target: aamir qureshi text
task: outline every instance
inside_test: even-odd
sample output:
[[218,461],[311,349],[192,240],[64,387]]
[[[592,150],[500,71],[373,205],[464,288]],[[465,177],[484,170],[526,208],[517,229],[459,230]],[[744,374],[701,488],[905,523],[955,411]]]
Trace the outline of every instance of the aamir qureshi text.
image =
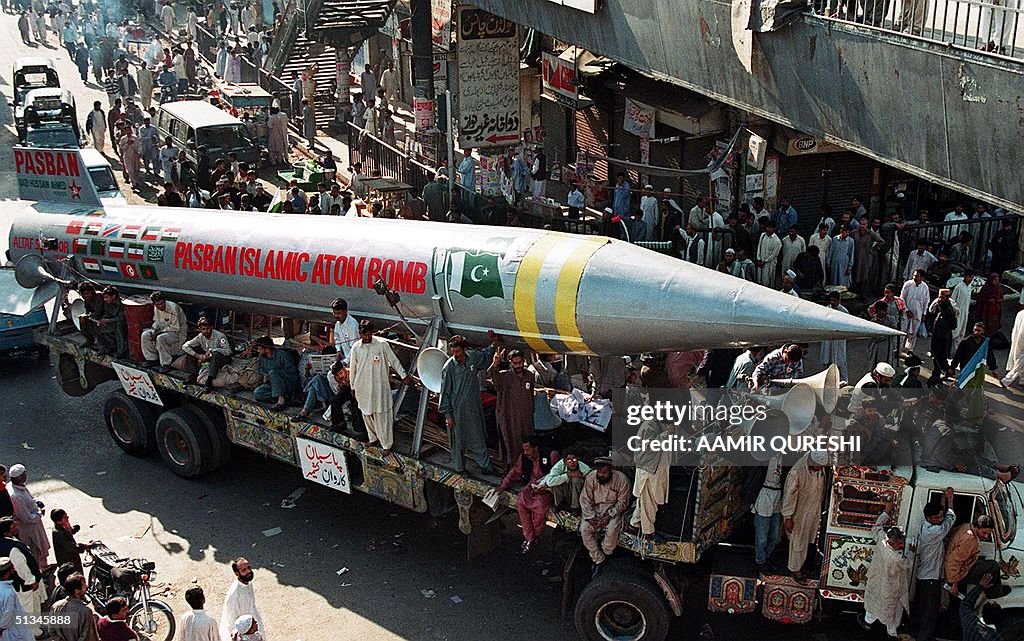
[[710,435],[692,436],[669,435],[664,434],[656,438],[650,439],[635,435],[628,438],[626,444],[629,450],[635,452],[650,451],[655,452],[710,453],[714,452],[721,453],[735,452],[750,453],[797,454],[812,451],[859,453],[861,449],[860,436],[822,435],[796,435],[767,437],[759,435],[714,436]]

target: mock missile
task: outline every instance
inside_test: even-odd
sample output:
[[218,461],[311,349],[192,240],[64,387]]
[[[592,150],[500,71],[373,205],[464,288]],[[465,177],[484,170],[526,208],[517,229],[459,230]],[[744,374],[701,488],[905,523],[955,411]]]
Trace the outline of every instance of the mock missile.
[[[333,298],[344,297],[356,318],[374,318],[389,324],[400,321],[399,310],[418,333],[439,313],[448,332],[483,341],[490,329],[536,351],[605,355],[897,335],[893,330],[759,285],[613,239],[540,230],[401,220],[256,213],[136,206],[107,207],[69,202],[47,202],[30,206],[16,216],[10,231],[10,251],[15,262],[27,254],[40,254],[50,272],[63,278],[84,278],[129,292],[162,291],[171,299],[242,311],[324,321]],[[401,297],[397,307],[383,294],[382,284]]]

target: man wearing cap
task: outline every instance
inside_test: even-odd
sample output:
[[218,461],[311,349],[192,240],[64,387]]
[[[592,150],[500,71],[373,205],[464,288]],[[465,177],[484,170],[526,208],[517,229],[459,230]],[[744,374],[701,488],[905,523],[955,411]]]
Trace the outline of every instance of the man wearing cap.
[[[637,501],[629,522],[628,530],[633,533],[639,532],[644,538],[654,537],[656,518],[659,507],[668,501],[670,468],[673,460],[673,453],[669,451],[659,451],[652,448],[644,447],[632,453],[636,468],[632,492]],[[656,421],[645,421],[637,433],[639,443],[646,444],[672,437],[674,426]]]
[[893,386],[905,389],[921,389],[925,388],[925,382],[920,378],[921,366],[923,362],[920,358],[913,354],[911,354],[904,359],[905,375]]
[[262,627],[264,621],[256,605],[254,589],[252,584],[254,573],[248,560],[242,556],[232,562],[231,567],[235,575],[235,579],[229,588],[224,601],[224,605],[220,622],[220,640],[225,641],[231,639],[239,617],[246,615],[250,616],[256,624]]
[[45,512],[41,503],[36,501],[26,486],[27,478],[27,472],[25,466],[20,464],[15,464],[10,469],[11,484],[8,488],[14,508],[14,518],[18,526],[18,539],[26,544],[42,570],[48,568],[48,556],[50,548],[50,543],[42,517]]
[[[22,609],[30,615],[38,615],[41,611],[41,606],[46,597],[45,588],[42,583],[42,572],[34,556],[27,545],[15,538],[19,533],[17,524],[11,516],[0,519],[0,556],[9,558],[13,565],[14,573],[12,580],[12,585]],[[24,629],[36,636],[42,632],[37,624]]]
[[897,638],[897,630],[905,610],[909,612],[909,602],[910,572],[913,566],[913,555],[907,555],[904,551],[906,537],[900,528],[893,525],[893,502],[886,502],[884,511],[877,518],[871,532],[876,544],[868,571],[864,595],[865,613],[858,617],[858,621],[865,630],[870,630],[871,625],[877,620],[884,625],[890,638]]
[[883,362],[878,362],[872,371],[865,374],[856,384],[851,393],[848,409],[851,414],[855,413],[860,410],[863,401],[866,395],[874,389],[885,388],[891,387],[892,382],[896,375],[896,371],[890,364]]
[[34,641],[28,633],[29,627],[15,624],[16,619],[27,615],[18,598],[13,583],[17,576],[12,560],[6,556],[0,556],[0,641]]
[[821,507],[825,480],[824,467],[828,461],[826,452],[816,450],[807,453],[796,463],[787,476],[784,487],[781,512],[783,517],[783,527],[789,538],[788,569],[799,582],[804,580],[802,569],[806,559],[809,547],[814,543],[818,533],[821,517]]
[[795,285],[795,280],[796,274],[791,270],[787,270],[782,277],[782,286],[780,290],[783,293],[799,298],[800,296],[799,290]]
[[187,320],[184,312],[178,304],[166,300],[162,292],[156,291],[151,293],[150,298],[153,304],[154,312],[153,325],[141,333],[141,347],[147,366],[154,367],[159,364],[161,373],[170,371],[173,357],[181,352],[181,346],[186,336],[187,328]]
[[611,457],[599,457],[594,460],[594,469],[585,477],[579,501],[581,511],[580,532],[583,543],[595,565],[595,574],[609,555],[616,549],[624,523],[624,515],[628,507],[631,494],[629,481],[626,475],[614,469]]
[[235,620],[230,641],[263,641],[263,636],[259,631],[259,624],[252,615],[241,615]]
[[407,385],[412,379],[400,362],[387,341],[374,335],[375,325],[368,319],[362,319],[358,325],[359,341],[352,346],[349,358],[351,386],[369,436],[369,445],[379,445],[386,455],[390,454],[393,443],[393,429],[394,413],[392,391],[390,385],[390,370],[394,371]]

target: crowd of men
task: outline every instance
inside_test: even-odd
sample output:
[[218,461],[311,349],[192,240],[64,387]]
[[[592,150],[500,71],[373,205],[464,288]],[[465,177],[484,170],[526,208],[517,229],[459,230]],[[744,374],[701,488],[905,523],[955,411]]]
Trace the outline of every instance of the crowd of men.
[[[14,464],[9,469],[0,464],[0,637],[5,641],[37,641],[43,639],[58,641],[142,641],[148,638],[146,631],[135,627],[128,620],[131,609],[137,605],[134,595],[116,596],[89,594],[97,587],[87,584],[82,556],[97,544],[75,540],[81,527],[72,524],[66,509],[51,509],[48,516],[44,503],[36,500],[27,486],[28,472],[23,464]],[[226,592],[219,622],[204,611],[206,599],[202,587],[192,586],[183,595],[190,610],[181,618],[178,638],[188,641],[263,641],[265,632],[253,589],[254,573],[247,559],[239,557],[231,565],[235,577]],[[48,623],[40,615],[44,612],[51,616]],[[52,522],[52,529],[47,533],[47,521]]]

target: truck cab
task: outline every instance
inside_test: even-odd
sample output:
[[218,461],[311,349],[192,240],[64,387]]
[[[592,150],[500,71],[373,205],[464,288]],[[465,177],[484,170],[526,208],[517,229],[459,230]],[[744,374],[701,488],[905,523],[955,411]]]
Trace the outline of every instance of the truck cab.
[[79,150],[80,155],[98,195],[101,203],[104,207],[128,205],[127,201],[118,186],[110,162],[99,151],[90,147],[84,147]]
[[19,141],[27,146],[42,148],[66,148],[73,149],[81,146],[81,133],[77,118],[77,112],[74,96],[69,90],[58,88],[40,88],[28,90],[24,98],[21,118],[18,124]]
[[997,560],[1001,569],[1003,585],[1011,587],[1010,594],[992,601],[1001,606],[1001,619],[1015,628],[1024,621],[1024,580],[1021,576],[1020,562],[1024,557],[1024,532],[1019,531],[1018,515],[1024,514],[1024,485],[1015,481],[1007,483],[970,474],[922,467],[899,467],[891,470],[850,466],[834,468],[821,546],[824,554],[819,588],[822,598],[858,603],[863,602],[867,573],[876,544],[870,532],[886,501],[893,501],[895,521],[907,534],[908,545],[916,546],[926,503],[939,501],[947,486],[954,489],[953,509],[956,515],[955,526],[973,521],[978,515],[986,514],[992,517],[995,524],[992,540],[980,544],[982,557]]
[[14,65],[12,74],[13,92],[13,99],[11,106],[14,112],[15,122],[20,132],[26,96],[31,90],[43,88],[60,88],[60,81],[52,59],[40,57],[23,57],[17,59]]

